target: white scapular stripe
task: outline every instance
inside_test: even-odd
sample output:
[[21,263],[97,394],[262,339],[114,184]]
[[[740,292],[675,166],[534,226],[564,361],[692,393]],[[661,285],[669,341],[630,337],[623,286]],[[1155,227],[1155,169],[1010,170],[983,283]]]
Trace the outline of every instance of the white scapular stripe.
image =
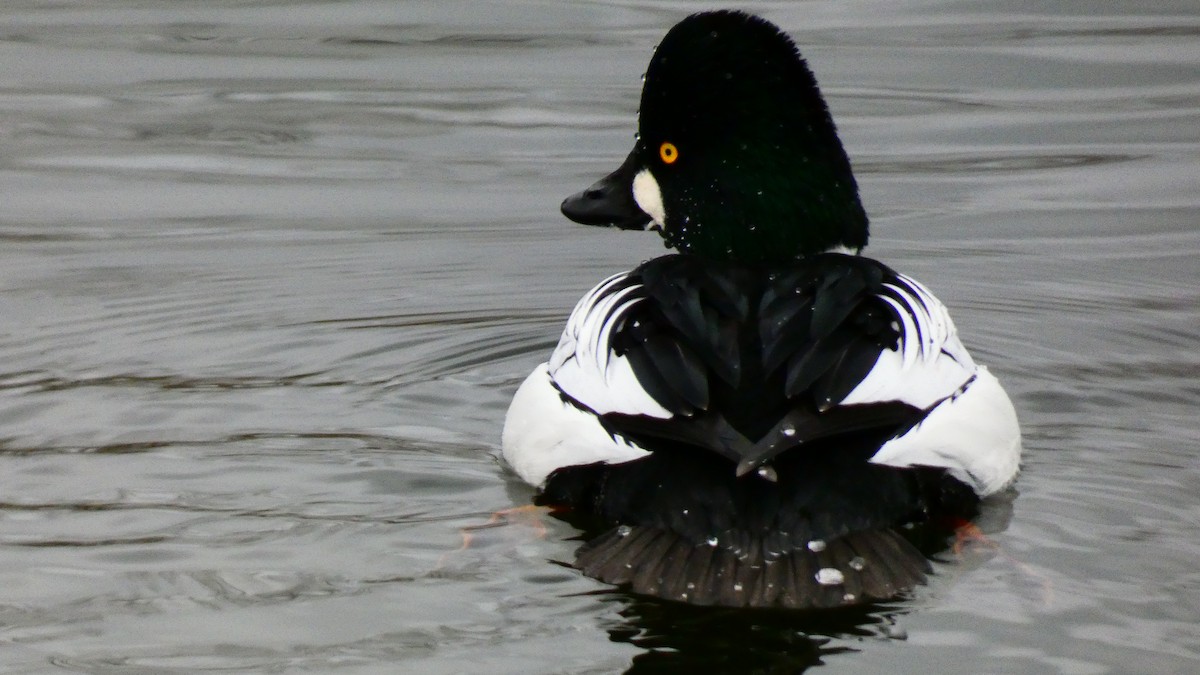
[[1020,430],[1015,411],[1010,400],[998,381],[984,366],[976,369],[975,378],[964,390],[938,403],[922,422],[904,434],[885,443],[870,460],[874,463],[896,466],[927,466],[944,468],[953,476],[971,486],[982,497],[1002,490],[1014,479],[1019,469],[1021,450]]
[[955,327],[945,307],[922,284],[901,275],[898,284],[884,284],[885,291],[878,296],[895,310],[901,334],[898,349],[882,351],[871,371],[840,403],[845,405],[893,401],[900,401],[921,409],[926,409],[958,391],[977,371],[977,367],[959,340]]
[[924,420],[904,434],[885,443],[870,461],[893,466],[927,466],[943,468],[984,497],[1008,486],[1018,472],[1021,452],[1020,429],[1012,403],[995,377],[983,367],[976,365],[958,338],[956,329],[945,307],[921,284],[901,274],[895,284],[887,284],[879,297],[894,309],[901,334],[897,350],[884,350],[867,376],[840,403],[844,405],[898,401],[929,411]]
[[626,277],[626,272],[607,278],[584,296],[573,310],[558,344],[548,363],[549,376],[561,391],[598,414],[617,413],[648,416],[665,419],[673,416],[648,394],[638,381],[627,358],[613,353],[609,343],[611,333],[624,319],[626,313],[640,301],[640,285],[636,284],[614,291]]
[[597,417],[564,401],[551,380],[546,364],[541,364],[529,375],[517,391],[507,413],[502,434],[502,455],[518,475],[529,484],[539,487],[552,471],[561,467],[588,464],[597,462],[618,463],[638,459],[650,454],[622,437],[610,435],[601,425]]

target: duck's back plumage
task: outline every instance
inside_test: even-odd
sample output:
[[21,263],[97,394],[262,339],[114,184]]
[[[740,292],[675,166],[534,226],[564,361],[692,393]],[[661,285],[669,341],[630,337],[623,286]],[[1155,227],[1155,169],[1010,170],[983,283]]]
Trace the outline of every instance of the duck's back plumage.
[[[932,412],[950,410],[980,382],[981,391],[990,391],[989,375],[968,357],[943,306],[923,286],[871,259],[853,255],[824,254],[769,268],[713,263],[684,255],[667,255],[605,280],[579,302],[548,365],[529,378],[516,398],[539,402],[513,406],[505,431],[505,455],[520,472],[534,455],[543,463],[522,475],[543,488],[542,501],[571,507],[602,534],[582,549],[577,564],[589,575],[651,594],[712,604],[819,606],[886,597],[921,580],[926,562],[895,528],[928,521],[931,514],[969,516],[977,496],[1007,481],[995,477],[992,440],[966,437],[946,441],[940,426],[925,428]],[[917,436],[933,439],[941,454],[889,450],[896,444],[928,448]],[[1006,397],[984,396],[1016,424]],[[763,575],[780,573],[781,565],[789,568],[783,587]],[[842,576],[839,584],[821,584],[820,572]],[[522,429],[542,435],[536,442],[524,439]]]
[[[919,284],[866,257],[826,253],[792,264],[763,269],[730,264],[717,265],[686,255],[664,256],[602,283],[578,304],[548,367],[556,387],[575,403],[601,416],[608,427],[629,438],[682,441],[734,461],[742,474],[791,448],[819,439],[863,430],[900,431],[920,421],[930,406],[960,390],[977,369],[960,344],[944,307]],[[894,354],[896,363],[879,360],[883,353]]]

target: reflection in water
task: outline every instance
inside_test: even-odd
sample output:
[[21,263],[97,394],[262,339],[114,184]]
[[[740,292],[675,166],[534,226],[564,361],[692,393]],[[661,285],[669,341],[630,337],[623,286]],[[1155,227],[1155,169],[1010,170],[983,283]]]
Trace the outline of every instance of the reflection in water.
[[696,672],[713,673],[797,673],[824,662],[826,657],[855,651],[850,644],[856,639],[905,639],[904,631],[896,625],[896,618],[909,610],[897,605],[870,605],[853,608],[813,612],[757,611],[704,608],[640,598],[619,597],[625,607],[619,612],[625,622],[608,629],[611,640],[636,645],[646,652],[635,657],[627,672],[636,674]]
[[[901,618],[920,612],[930,589],[918,589],[915,593],[888,602],[828,610],[801,611],[755,610],[703,607],[663,601],[616,591],[600,591],[595,594],[607,602],[620,604],[620,621],[606,630],[614,642],[633,644],[646,652],[635,657],[626,673],[673,673],[694,671],[720,673],[797,673],[827,662],[830,656],[858,652],[856,644],[868,639],[880,642],[908,639]],[[1017,492],[1011,489],[984,502],[974,524],[978,529],[971,539],[954,540],[954,546],[933,557],[938,561],[931,584],[940,590],[998,556],[1012,567],[1022,567],[988,537],[1002,533],[1008,526]],[[929,547],[940,551],[950,539],[940,543],[930,542]]]

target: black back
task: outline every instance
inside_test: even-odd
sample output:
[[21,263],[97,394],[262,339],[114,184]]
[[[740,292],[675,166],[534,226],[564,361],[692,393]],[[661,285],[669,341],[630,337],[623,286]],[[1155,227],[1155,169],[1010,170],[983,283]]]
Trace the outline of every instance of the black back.
[[610,339],[613,351],[629,359],[640,386],[675,417],[664,420],[639,415],[607,414],[602,420],[612,430],[653,449],[665,442],[715,453],[735,463],[743,474],[790,450],[817,440],[862,432],[884,439],[856,449],[860,462],[870,456],[879,444],[921,420],[925,412],[899,402],[836,407],[871,370],[883,349],[895,348],[900,335],[894,326],[894,309],[878,297],[897,274],[879,262],[857,256],[824,253],[774,270],[715,263],[686,255],[664,256],[642,264],[627,277],[622,287],[639,285],[640,302],[620,317]]

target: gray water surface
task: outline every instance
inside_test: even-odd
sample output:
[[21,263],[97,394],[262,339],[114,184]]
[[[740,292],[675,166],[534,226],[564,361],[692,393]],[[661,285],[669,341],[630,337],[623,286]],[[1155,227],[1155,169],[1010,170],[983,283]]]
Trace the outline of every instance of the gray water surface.
[[989,540],[938,560],[934,580],[911,598],[845,615],[764,615],[684,609],[618,594],[559,565],[577,545],[565,523],[520,521],[467,531],[533,495],[495,459],[504,412],[517,383],[550,352],[574,300],[601,278],[664,252],[656,236],[574,227],[556,212],[560,200],[616,166],[631,145],[641,75],[655,43],[695,2],[383,2],[20,0],[0,8],[0,670],[6,673],[407,672],[573,673],[714,671],[888,673],[1200,673],[1200,348],[1200,6],[1194,2],[958,0],[742,3],[792,32],[820,79],[855,165],[874,231],[868,253],[924,281],[951,309],[965,342],[1006,384],[1022,417],[1027,460],[1016,490],[984,513]]

